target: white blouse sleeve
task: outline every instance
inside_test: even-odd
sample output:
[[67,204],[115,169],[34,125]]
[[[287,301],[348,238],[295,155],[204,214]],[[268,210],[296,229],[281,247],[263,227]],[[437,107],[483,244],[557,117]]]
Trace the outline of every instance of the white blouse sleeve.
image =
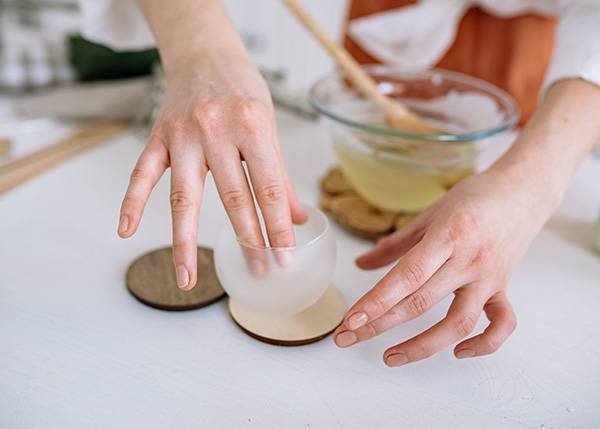
[[146,22],[142,12],[135,0],[79,0],[82,14],[82,35],[89,40],[108,46],[116,50],[141,50],[150,48],[155,46],[155,40]]
[[581,78],[600,86],[600,2],[596,0],[578,0],[568,2],[561,8],[556,36],[554,55],[545,78],[544,91],[551,85],[560,79],[569,78]]

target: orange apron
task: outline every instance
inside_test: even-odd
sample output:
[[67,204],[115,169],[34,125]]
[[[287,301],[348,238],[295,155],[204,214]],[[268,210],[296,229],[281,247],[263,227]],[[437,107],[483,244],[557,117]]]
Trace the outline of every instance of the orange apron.
[[[454,43],[436,66],[474,76],[490,82],[509,92],[517,101],[521,110],[521,126],[532,115],[536,108],[544,76],[552,55],[554,46],[554,34],[558,18],[527,14],[512,18],[497,18],[476,7],[469,10],[462,19]],[[404,6],[417,1],[411,0],[351,0],[348,16],[348,20]],[[356,59],[363,64],[379,62],[360,48],[347,34],[344,45]]]

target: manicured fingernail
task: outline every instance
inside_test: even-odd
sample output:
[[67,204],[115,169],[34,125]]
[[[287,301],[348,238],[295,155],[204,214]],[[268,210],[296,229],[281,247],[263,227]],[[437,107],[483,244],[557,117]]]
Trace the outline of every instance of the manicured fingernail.
[[409,362],[408,358],[405,354],[401,353],[396,353],[388,356],[385,361],[386,365],[394,367],[395,366],[401,366]]
[[462,350],[458,350],[455,352],[455,356],[459,359],[474,357],[475,356],[475,352],[473,350],[469,349],[460,349]]
[[362,312],[357,312],[359,313],[355,313],[348,317],[347,321],[347,325],[351,330],[355,330],[365,325],[368,321],[368,317],[366,313]]
[[357,339],[356,335],[354,332],[350,331],[346,331],[339,333],[335,338],[335,340],[336,344],[340,347],[347,347],[355,343],[356,343]]
[[129,223],[129,219],[127,215],[124,215],[120,217],[120,218],[118,230],[119,233],[125,233],[128,229]]
[[248,262],[249,267],[250,271],[254,276],[258,277],[262,277],[266,274],[267,270],[267,269],[263,260],[257,259],[250,259]]
[[180,289],[184,289],[188,286],[189,282],[189,274],[187,269],[183,265],[179,265],[176,269],[176,276],[177,284]]

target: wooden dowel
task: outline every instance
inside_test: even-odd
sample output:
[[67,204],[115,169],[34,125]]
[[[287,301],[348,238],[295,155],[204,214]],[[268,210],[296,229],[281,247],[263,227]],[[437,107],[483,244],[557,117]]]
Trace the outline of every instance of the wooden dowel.
[[297,0],[281,0],[300,21],[303,25],[329,53],[352,82],[363,95],[371,100],[388,116],[408,116],[415,113],[409,111],[406,107],[396,101],[391,99],[383,94],[378,90],[377,84],[366,72],[360,64],[354,59],[350,53],[328,35],[314,20],[300,4]]
[[102,121],[85,125],[76,130],[73,134],[37,151],[16,160],[0,166],[0,194],[6,193],[23,183],[35,177],[53,166],[58,164],[75,155],[93,147],[121,133],[128,128],[128,123],[123,121]]

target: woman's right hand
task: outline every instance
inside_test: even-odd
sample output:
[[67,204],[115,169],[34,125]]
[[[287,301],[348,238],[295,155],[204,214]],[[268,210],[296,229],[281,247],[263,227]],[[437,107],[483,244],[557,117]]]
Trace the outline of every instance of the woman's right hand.
[[[269,244],[273,246],[291,246],[295,244],[292,223],[306,222],[306,213],[298,201],[287,175],[278,146],[273,106],[267,86],[256,68],[244,54],[181,61],[167,70],[167,89],[165,99],[149,141],[132,172],[129,185],[122,203],[118,232],[121,237],[128,238],[136,232],[146,203],[153,188],[167,168],[171,167],[171,189],[170,196],[172,219],[173,258],[178,286],[186,290],[193,288],[197,279],[196,255],[197,243],[197,227],[205,179],[208,172],[212,173],[220,196],[238,239],[255,246],[265,246],[252,193],[253,191],[265,221]],[[267,268],[263,260],[248,256],[249,268],[257,275],[263,274]],[[248,182],[241,160],[246,161],[250,178]]]

